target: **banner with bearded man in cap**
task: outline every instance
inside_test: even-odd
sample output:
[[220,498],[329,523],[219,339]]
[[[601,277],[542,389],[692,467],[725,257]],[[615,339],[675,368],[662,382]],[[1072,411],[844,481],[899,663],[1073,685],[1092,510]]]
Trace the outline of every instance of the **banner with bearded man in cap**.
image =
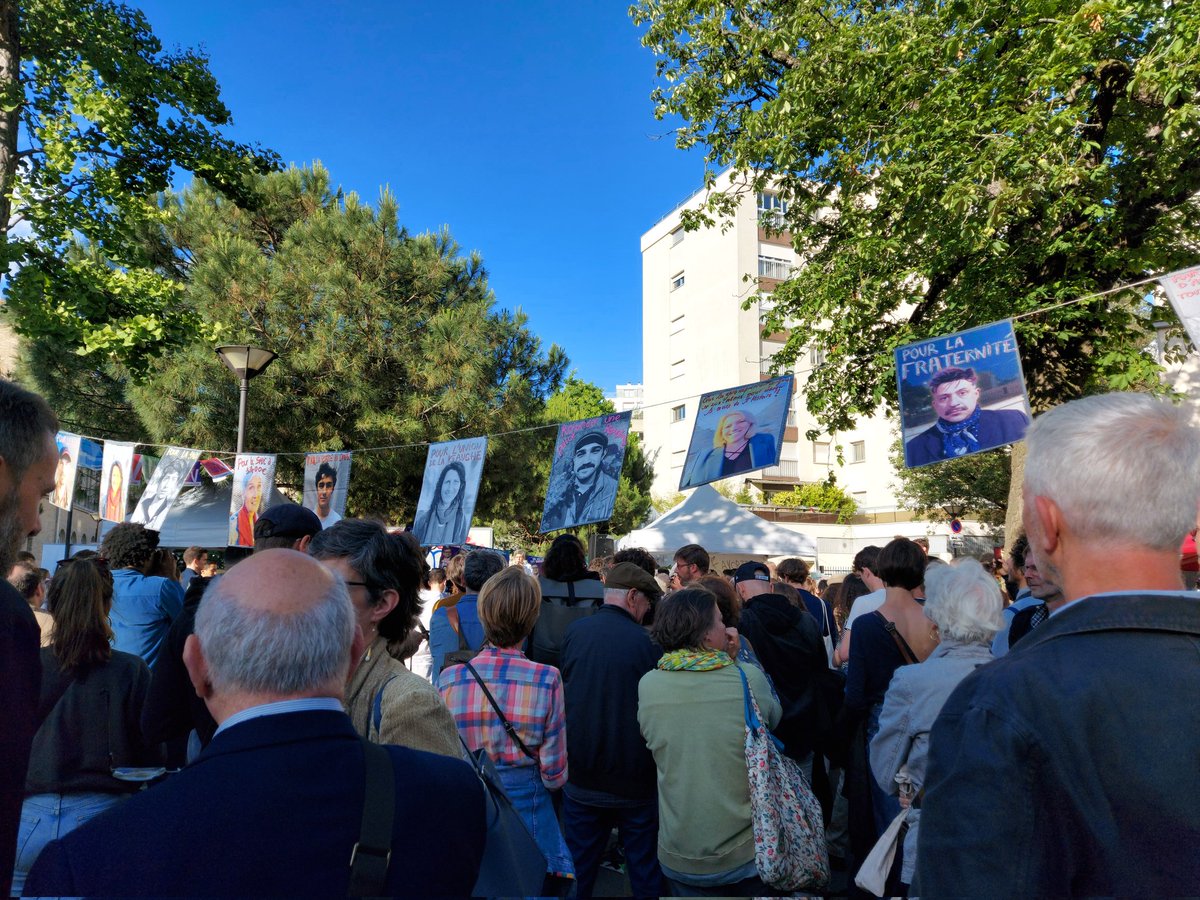
[[560,425],[541,526],[542,533],[608,520],[612,514],[630,426],[631,413],[627,411]]

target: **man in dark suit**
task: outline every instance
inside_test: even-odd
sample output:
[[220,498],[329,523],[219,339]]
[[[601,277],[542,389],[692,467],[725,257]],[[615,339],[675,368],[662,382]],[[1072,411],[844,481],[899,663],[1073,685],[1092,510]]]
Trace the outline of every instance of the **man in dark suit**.
[[975,371],[970,368],[946,367],[934,375],[929,384],[933,408],[938,417],[934,425],[906,443],[906,464],[912,468],[945,459],[951,459],[1021,440],[1030,421],[1022,410],[981,410],[978,406],[980,394]]
[[[365,792],[364,748],[341,704],[350,664],[361,655],[364,644],[344,582],[311,558],[292,550],[275,549],[251,556],[207,591],[183,654],[189,675],[219,726],[211,743],[191,766],[48,845],[31,870],[25,891],[30,895],[169,896],[346,895],[350,881],[350,862],[360,836]],[[384,891],[389,896],[469,895],[476,879],[484,843],[484,794],[478,778],[463,761],[389,745],[395,783],[392,851]]]
[[[38,726],[36,710],[41,685],[40,631],[29,603],[5,580],[0,578],[0,896],[9,896],[31,742]],[[10,573],[22,541],[40,531],[40,502],[53,488],[58,455],[55,439],[57,419],[42,398],[0,378],[0,572]]]

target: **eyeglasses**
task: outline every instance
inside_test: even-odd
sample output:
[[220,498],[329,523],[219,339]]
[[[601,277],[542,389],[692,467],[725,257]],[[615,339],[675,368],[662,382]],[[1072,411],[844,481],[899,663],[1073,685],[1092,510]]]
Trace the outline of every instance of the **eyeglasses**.
[[356,581],[344,580],[344,583],[348,586],[362,586],[367,588],[371,587],[368,583],[361,581]]

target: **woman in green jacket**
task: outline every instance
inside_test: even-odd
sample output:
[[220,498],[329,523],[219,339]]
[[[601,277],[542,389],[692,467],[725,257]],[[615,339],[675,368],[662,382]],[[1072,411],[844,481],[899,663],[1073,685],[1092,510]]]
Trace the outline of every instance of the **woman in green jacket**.
[[[757,875],[745,750],[744,689],[737,665],[726,650],[739,647],[735,629],[725,627],[714,595],[705,589],[689,588],[670,594],[656,608],[652,635],[664,652],[655,669],[640,680],[638,723],[656,762],[659,805],[658,858],[675,896],[762,896],[772,891]],[[766,724],[773,729],[782,713],[761,670],[749,664],[741,667]]]

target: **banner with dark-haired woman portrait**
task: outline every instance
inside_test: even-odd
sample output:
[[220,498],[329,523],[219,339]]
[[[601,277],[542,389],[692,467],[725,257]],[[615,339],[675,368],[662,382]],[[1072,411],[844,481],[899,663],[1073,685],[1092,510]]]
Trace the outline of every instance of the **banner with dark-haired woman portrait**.
[[418,502],[413,533],[423,546],[432,546],[463,543],[467,537],[477,497],[487,443],[486,436],[433,444],[429,447],[421,492]]
[[133,466],[135,444],[104,441],[100,497],[100,513],[102,519],[114,522],[123,522],[125,518],[128,492]]

